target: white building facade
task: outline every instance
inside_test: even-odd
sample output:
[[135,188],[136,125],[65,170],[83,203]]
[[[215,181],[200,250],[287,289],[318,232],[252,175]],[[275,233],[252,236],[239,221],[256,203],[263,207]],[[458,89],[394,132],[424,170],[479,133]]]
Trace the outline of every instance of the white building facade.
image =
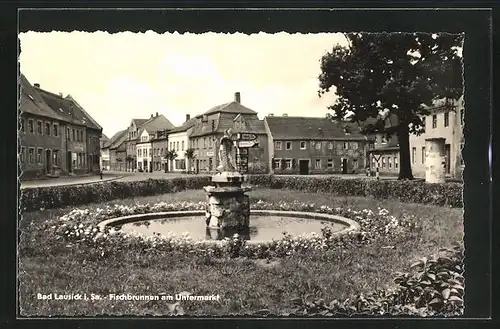
[[137,162],[136,163],[138,171],[148,172],[152,172],[152,150],[151,137],[147,130],[144,130],[140,136],[140,140],[136,143]]
[[101,148],[100,153],[100,166],[101,170],[104,170],[109,171],[110,169],[110,156],[109,147],[107,148]]
[[168,141],[169,139],[168,147],[169,151],[171,150],[175,150],[178,156],[173,161],[171,167],[173,171],[178,172],[187,172],[192,164],[187,163],[189,162],[186,156],[186,151],[189,147],[189,134],[191,131],[191,129],[187,129],[189,130],[176,132],[168,135]]

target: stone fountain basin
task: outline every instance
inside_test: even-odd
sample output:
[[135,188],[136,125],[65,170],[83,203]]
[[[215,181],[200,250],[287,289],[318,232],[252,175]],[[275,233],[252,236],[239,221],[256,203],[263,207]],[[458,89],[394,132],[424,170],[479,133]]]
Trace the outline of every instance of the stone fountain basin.
[[[309,219],[313,219],[341,224],[345,226],[345,229],[332,233],[332,235],[342,235],[350,232],[359,231],[360,227],[358,223],[351,219],[342,216],[320,213],[292,211],[270,210],[251,210],[250,215],[271,216],[278,216],[293,217]],[[98,225],[101,230],[107,227],[119,226],[126,224],[151,220],[172,218],[198,216],[204,216],[206,211],[198,210],[194,211],[177,211],[161,212],[142,214],[137,214],[113,218],[102,221]],[[247,240],[246,244],[262,244],[269,243],[269,240]],[[221,244],[226,242],[223,240],[202,240],[203,242]],[[200,225],[205,225],[204,221],[200,219]]]

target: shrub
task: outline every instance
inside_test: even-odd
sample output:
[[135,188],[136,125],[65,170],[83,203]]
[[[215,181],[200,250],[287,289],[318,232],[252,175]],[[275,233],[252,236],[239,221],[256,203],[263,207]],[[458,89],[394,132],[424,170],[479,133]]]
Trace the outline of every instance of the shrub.
[[193,176],[191,177],[182,177],[167,179],[150,179],[145,181],[125,182],[108,182],[86,185],[56,186],[50,187],[29,188],[21,190],[20,206],[23,211],[31,211],[45,209],[58,208],[104,202],[112,200],[156,195],[180,191],[186,189],[200,189],[209,183],[211,179],[207,176]]
[[312,193],[327,193],[338,196],[359,196],[372,197],[376,199],[394,199],[404,202],[430,204],[444,206],[459,207],[463,207],[462,193],[464,184],[458,183],[429,184],[422,181],[377,180],[359,179],[344,179],[337,177],[284,176],[266,175],[250,176],[250,183],[260,187],[266,187],[270,188],[299,190]]

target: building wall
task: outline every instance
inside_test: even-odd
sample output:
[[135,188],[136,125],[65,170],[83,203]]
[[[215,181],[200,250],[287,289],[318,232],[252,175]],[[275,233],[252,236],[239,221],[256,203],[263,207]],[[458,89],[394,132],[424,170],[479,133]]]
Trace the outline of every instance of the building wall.
[[269,153],[269,149],[268,136],[265,134],[257,134],[259,141],[259,146],[257,147],[249,148],[248,161],[248,173],[254,174],[261,173],[270,173]]
[[64,148],[65,152],[64,159],[65,157],[66,163],[65,161],[66,166],[65,171],[69,173],[70,172],[76,174],[82,174],[87,172],[87,164],[88,160],[87,153],[86,130],[84,126],[79,126],[70,124],[66,124],[65,128],[65,142],[66,144]]
[[[300,171],[299,160],[308,160],[308,170],[310,174],[317,174],[338,173],[342,172],[342,160],[347,159],[347,173],[354,173],[364,172],[367,163],[366,156],[367,141],[349,141],[351,140],[335,141],[289,140],[273,140],[273,149],[270,154],[274,161],[273,172],[277,174],[298,174]],[[287,149],[286,144],[291,142],[291,149]]]
[[191,146],[194,150],[195,157],[194,162],[194,168],[195,172],[214,172],[218,164],[218,159],[219,141],[223,134],[219,133],[216,134],[208,135],[191,139]]
[[101,163],[101,168],[104,170],[110,170],[110,152],[109,148],[105,148],[107,149],[101,149],[101,157],[100,155]]
[[[164,138],[160,139],[156,139],[151,142],[151,146],[153,150],[153,171],[165,171],[165,166],[167,166],[167,164],[164,158],[168,149],[168,140],[167,138]],[[167,171],[169,170],[168,166],[167,168],[166,167]]]
[[141,171],[150,172],[152,168],[151,161],[152,163],[152,144],[149,142],[140,142],[136,144],[137,156],[137,170]]
[[94,173],[99,172],[101,167],[100,160],[100,145],[101,131],[87,128],[86,133],[87,134],[86,138],[87,162],[87,171],[91,173],[94,172]]
[[[21,174],[21,179],[29,179],[41,177],[51,172],[53,165],[64,168],[63,146],[64,144],[64,124],[55,120],[51,120],[47,118],[32,116],[24,112],[19,119],[21,124],[19,132],[19,143],[20,147],[19,159]],[[28,120],[33,121],[33,131],[30,133]],[[37,122],[41,122],[42,129],[41,134],[37,128]],[[45,125],[49,123],[50,134],[47,134]],[[32,153],[30,160],[30,148]],[[39,152],[41,152],[41,156],[38,156]]]
[[399,171],[400,159],[398,150],[378,150],[380,151],[374,150],[376,151],[370,153],[370,170],[375,173],[378,165],[380,175],[398,175]]
[[[412,172],[415,177],[425,177],[425,139],[430,138],[445,138],[445,144],[449,149],[450,158],[449,161],[449,168],[447,168],[447,176],[456,179],[461,178],[463,167],[461,157],[461,146],[463,141],[462,122],[463,106],[459,106],[456,111],[452,111],[441,109],[436,110],[430,115],[426,116],[425,121],[425,132],[419,136],[414,135],[410,135],[410,159],[412,166]],[[445,126],[445,116],[448,112],[448,126]],[[433,128],[433,116],[435,115],[436,126]]]
[[188,159],[186,158],[185,151],[190,148],[190,144],[189,137],[187,131],[183,131],[185,132],[180,132],[172,133],[168,135],[168,150],[176,150],[177,154],[177,158],[173,161],[170,168],[175,172],[188,172],[190,165]]

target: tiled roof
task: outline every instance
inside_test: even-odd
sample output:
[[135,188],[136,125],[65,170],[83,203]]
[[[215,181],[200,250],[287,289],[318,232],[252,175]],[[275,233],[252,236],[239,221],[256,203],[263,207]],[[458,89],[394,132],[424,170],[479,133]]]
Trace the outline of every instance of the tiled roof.
[[137,137],[138,140],[142,134],[146,129],[150,135],[160,130],[170,130],[176,127],[163,115],[159,115],[151,118],[142,124],[139,131]]
[[246,114],[256,114],[258,113],[242,105],[239,102],[233,101],[232,102],[224,104],[218,105],[210,109],[202,115],[206,115],[223,112],[224,113],[230,113],[237,114],[241,113]]
[[[253,113],[244,114],[228,113],[223,113],[218,113],[214,119],[214,129],[212,129],[212,125],[211,120],[205,123],[197,123],[193,126],[193,130],[190,137],[197,137],[207,135],[207,134],[222,133],[227,129],[231,128],[235,131],[245,130],[247,132],[259,133],[266,134],[265,126],[263,121],[258,119],[257,115]],[[235,120],[238,120],[238,116],[239,117],[243,118],[244,124],[241,129],[238,128]]]
[[169,131],[169,133],[173,133],[182,132],[186,131],[193,127],[196,123],[197,122],[197,118],[192,118],[182,124],[181,126],[177,127],[174,128]]
[[125,140],[127,136],[127,129],[120,131],[113,135],[110,140],[106,143],[105,142],[104,148],[107,148],[114,149],[120,146]]
[[[361,133],[359,128],[356,124],[348,122],[343,122],[339,123],[326,118],[303,117],[277,116],[267,116],[264,120],[266,121],[271,133],[273,139],[282,140],[295,140],[299,139],[306,140],[332,140],[336,139],[341,140],[349,139],[350,140],[365,140],[368,138]],[[347,129],[348,134],[343,130]]]
[[42,96],[37,89],[38,88],[33,87],[26,77],[22,73],[19,78],[20,94],[20,108],[21,112],[24,112],[53,119],[58,120],[64,121],[66,120],[65,116],[61,113],[56,112],[47,104]]
[[137,128],[139,128],[150,119],[132,119],[132,120],[135,124]]
[[86,126],[89,128],[93,129],[102,130],[102,128],[85,110],[72,96],[68,94],[65,98],[66,99],[70,101],[75,105],[76,105],[77,109],[75,112],[78,117],[84,121]]

